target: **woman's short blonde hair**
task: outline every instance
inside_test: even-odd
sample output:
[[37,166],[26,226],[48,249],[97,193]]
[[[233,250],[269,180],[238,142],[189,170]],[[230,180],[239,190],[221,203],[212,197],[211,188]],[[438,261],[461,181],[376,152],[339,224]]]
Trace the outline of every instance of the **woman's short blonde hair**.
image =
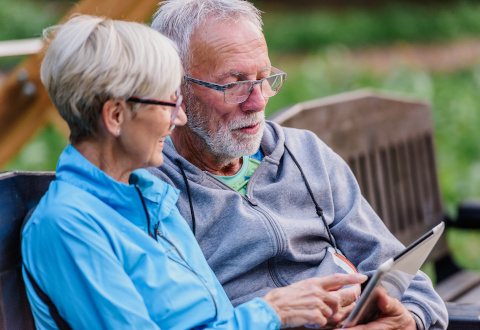
[[[96,135],[97,122],[104,103],[108,100],[124,100],[130,96],[162,98],[168,98],[180,85],[183,75],[183,70],[176,47],[172,41],[158,32],[140,23],[113,20],[109,18],[81,15],[72,18],[63,25],[52,27],[43,32],[47,40],[53,33],[54,37],[50,43],[41,67],[41,79],[58,111],[71,128],[70,141],[77,142]],[[134,113],[139,106],[131,108]]]

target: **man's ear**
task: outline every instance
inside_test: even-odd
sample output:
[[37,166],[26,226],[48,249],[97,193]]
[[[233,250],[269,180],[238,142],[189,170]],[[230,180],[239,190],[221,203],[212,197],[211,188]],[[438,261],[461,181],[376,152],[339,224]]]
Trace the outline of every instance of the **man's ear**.
[[102,110],[102,115],[107,131],[115,137],[120,135],[122,125],[124,121],[125,117],[125,112],[124,114],[125,106],[124,102],[117,100],[109,100],[104,103]]

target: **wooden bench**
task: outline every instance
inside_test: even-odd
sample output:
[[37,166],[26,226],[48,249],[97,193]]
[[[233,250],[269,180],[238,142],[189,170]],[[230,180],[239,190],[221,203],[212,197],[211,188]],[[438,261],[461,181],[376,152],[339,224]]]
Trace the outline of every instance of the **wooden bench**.
[[[480,228],[480,205],[463,205],[459,210],[459,217],[456,222],[446,217],[441,201],[437,177],[430,105],[426,103],[406,100],[365,90],[360,90],[297,104],[283,109],[273,115],[270,119],[284,126],[306,129],[314,132],[349,164],[359,183],[362,193],[395,236],[406,246],[440,221],[445,220],[448,226],[456,225],[465,228]],[[430,255],[428,260],[434,263],[437,283],[436,290],[445,302],[456,302],[456,304],[448,304],[452,329],[470,319],[475,329],[480,329],[480,273],[460,269],[453,260],[444,234]]]

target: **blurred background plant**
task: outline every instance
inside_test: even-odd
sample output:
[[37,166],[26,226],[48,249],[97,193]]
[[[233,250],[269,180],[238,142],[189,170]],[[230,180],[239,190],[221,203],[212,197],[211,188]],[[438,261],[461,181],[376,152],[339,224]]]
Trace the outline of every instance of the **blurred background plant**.
[[[480,198],[480,92],[480,3],[475,1],[383,2],[346,3],[332,6],[320,1],[276,1],[259,0],[253,1],[264,13],[264,29],[273,65],[288,73],[287,81],[280,93],[268,102],[267,116],[281,108],[299,102],[361,88],[373,88],[432,103],[440,185],[445,205],[450,214],[454,216],[458,202],[470,198]],[[0,0],[0,40],[6,40],[39,37],[43,28],[55,24],[74,2],[70,1],[20,0]],[[54,170],[58,156],[69,141],[53,127],[48,126],[33,139],[3,170]],[[456,230],[448,230],[448,239],[458,261],[465,268],[480,269],[480,259],[476,251],[480,251],[480,234]],[[0,70],[6,73],[23,59],[16,57],[0,59]]]

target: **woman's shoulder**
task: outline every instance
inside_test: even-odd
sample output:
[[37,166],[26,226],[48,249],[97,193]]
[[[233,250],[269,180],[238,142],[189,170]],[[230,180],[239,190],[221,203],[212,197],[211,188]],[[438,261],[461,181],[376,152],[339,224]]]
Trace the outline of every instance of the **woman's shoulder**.
[[88,217],[89,209],[95,209],[95,197],[86,191],[66,182],[56,180],[51,183],[47,192],[41,199],[31,214],[25,226],[24,232],[27,228],[27,225],[32,225],[50,228],[50,229],[63,227],[67,225],[72,226],[81,224],[81,222],[71,220],[76,219],[84,219]]

